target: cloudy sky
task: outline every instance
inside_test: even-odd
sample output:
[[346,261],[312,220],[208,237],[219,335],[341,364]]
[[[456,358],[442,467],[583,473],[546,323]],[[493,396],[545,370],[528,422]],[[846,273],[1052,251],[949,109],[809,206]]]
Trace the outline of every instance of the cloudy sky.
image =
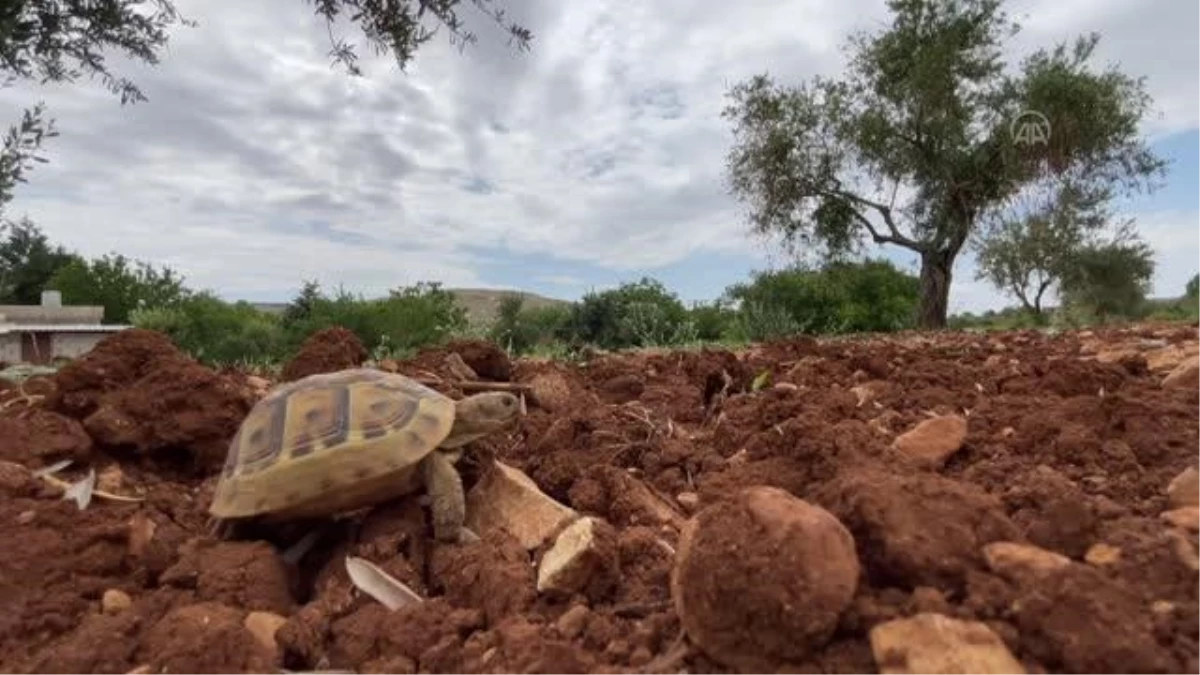
[[[120,66],[146,93],[150,101],[124,107],[98,83],[0,88],[0,122],[15,121],[22,107],[46,100],[62,134],[44,148],[51,162],[37,167],[10,207],[10,216],[30,215],[53,239],[87,255],[117,251],[178,269],[194,287],[210,288],[231,299],[287,300],[306,277],[371,295],[426,279],[454,286],[522,288],[565,299],[645,275],[657,276],[687,300],[711,299],[755,269],[784,264],[778,250],[749,236],[743,214],[725,188],[724,161],[732,136],[720,113],[729,86],[761,71],[793,83],[841,70],[843,37],[852,29],[880,27],[887,17],[883,0],[749,0],[733,5],[705,0],[503,0],[510,17],[534,31],[532,51],[519,53],[475,9],[463,8],[480,41],[461,53],[441,35],[425,45],[404,74],[386,57],[375,58],[358,33],[342,33],[359,46],[366,77],[352,78],[329,64],[326,26],[302,0],[227,2],[184,0],[178,6],[200,26],[175,30],[169,51],[156,68]],[[1026,27],[1012,45],[1014,62],[1030,49],[1094,30],[1103,34],[1098,58],[1145,76],[1157,110],[1145,130],[1156,150],[1173,161],[1166,188],[1123,205],[1159,252],[1155,294],[1177,295],[1198,265],[1198,5],[1174,0],[1026,0],[1009,5]],[[1009,301],[978,281],[969,255],[956,265],[951,310],[998,308]],[[912,255],[890,248],[878,251],[909,267]]]

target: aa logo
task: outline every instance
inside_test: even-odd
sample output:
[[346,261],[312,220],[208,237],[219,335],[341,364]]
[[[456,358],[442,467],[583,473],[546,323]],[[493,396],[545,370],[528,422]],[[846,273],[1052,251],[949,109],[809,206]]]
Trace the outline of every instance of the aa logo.
[[1050,137],[1051,126],[1048,119],[1038,111],[1024,111],[1014,119],[1010,125],[1010,133],[1014,144],[1020,146],[1047,145]]

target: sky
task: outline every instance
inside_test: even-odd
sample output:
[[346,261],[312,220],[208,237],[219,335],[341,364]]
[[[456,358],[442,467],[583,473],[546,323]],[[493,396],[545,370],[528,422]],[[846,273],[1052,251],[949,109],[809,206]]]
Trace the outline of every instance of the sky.
[[[208,288],[228,299],[287,301],[306,278],[371,296],[420,281],[438,281],[449,287],[514,288],[565,299],[650,275],[688,301],[711,300],[752,272],[788,264],[782,248],[751,235],[745,211],[728,192],[725,162],[733,132],[721,115],[730,86],[760,72],[791,85],[842,71],[844,37],[854,30],[882,28],[888,18],[884,0],[747,0],[736,5],[700,0],[611,1],[501,0],[508,17],[533,31],[531,50],[520,53],[489,20],[464,1],[463,16],[480,40],[460,51],[441,34],[421,47],[404,73],[386,56],[375,56],[355,26],[341,26],[337,33],[357,45],[364,77],[352,78],[330,62],[326,24],[301,0],[264,0],[252,3],[182,0],[177,7],[198,26],[173,30],[169,49],[155,67],[109,58],[116,70],[137,82],[149,101],[124,106],[97,81],[54,86],[23,82],[0,90],[0,123],[16,122],[20,109],[45,100],[61,134],[42,149],[50,161],[31,172],[5,215],[30,217],[55,241],[90,257],[114,251],[179,271],[193,288]],[[1007,5],[1024,26],[1005,56],[1012,64],[1034,49],[1096,30],[1103,36],[1095,60],[1144,77],[1155,108],[1142,129],[1154,150],[1171,161],[1164,188],[1120,205],[1157,252],[1153,295],[1177,296],[1200,265],[1198,182],[1200,4],[1173,0],[1025,0]],[[950,311],[997,309],[1014,302],[975,277],[969,252],[955,264]],[[892,246],[872,249],[916,273],[915,257]]]

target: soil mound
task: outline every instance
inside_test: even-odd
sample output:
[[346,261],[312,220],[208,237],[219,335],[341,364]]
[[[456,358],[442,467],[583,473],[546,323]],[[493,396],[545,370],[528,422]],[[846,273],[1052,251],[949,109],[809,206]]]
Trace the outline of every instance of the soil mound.
[[314,374],[333,372],[340,370],[359,367],[367,360],[368,352],[355,333],[343,327],[335,326],[312,333],[301,345],[295,356],[283,366],[281,373],[283,382],[295,381]]

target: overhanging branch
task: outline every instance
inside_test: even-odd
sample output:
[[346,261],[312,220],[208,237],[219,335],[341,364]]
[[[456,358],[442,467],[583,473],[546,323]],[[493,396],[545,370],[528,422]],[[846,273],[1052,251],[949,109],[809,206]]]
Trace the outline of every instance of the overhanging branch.
[[913,240],[903,235],[898,228],[889,206],[839,189],[822,190],[824,196],[841,198],[859,205],[873,209],[881,216],[888,230],[888,234],[883,234],[858,210],[853,211],[855,218],[867,229],[876,244],[894,244],[914,250],[919,250],[919,245]]

